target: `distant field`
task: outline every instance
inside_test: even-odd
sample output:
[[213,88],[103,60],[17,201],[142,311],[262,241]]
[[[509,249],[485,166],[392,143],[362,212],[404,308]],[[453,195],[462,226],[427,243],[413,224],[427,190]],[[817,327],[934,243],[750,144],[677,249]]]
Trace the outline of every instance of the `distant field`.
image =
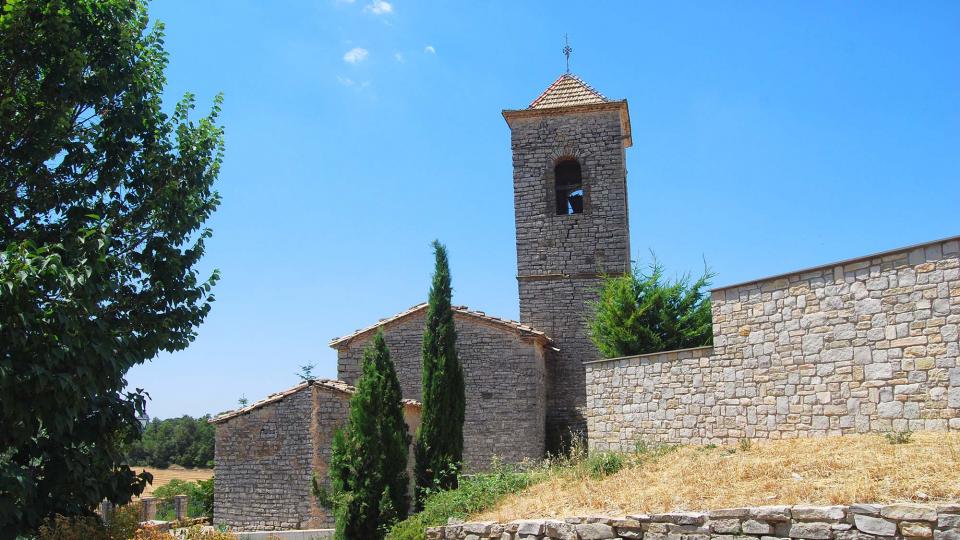
[[154,478],[152,485],[148,485],[142,496],[148,496],[152,494],[155,489],[169,482],[173,479],[179,479],[185,481],[205,480],[211,478],[214,473],[214,469],[206,469],[202,468],[188,469],[176,466],[165,469],[159,469],[148,467],[132,467],[136,472],[145,471],[150,472]]

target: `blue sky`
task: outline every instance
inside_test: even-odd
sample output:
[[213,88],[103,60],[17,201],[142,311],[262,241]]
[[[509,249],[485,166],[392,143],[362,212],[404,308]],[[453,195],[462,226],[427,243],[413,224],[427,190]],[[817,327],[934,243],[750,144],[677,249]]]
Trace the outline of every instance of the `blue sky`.
[[573,71],[608,97],[629,100],[634,144],[627,152],[632,252],[644,261],[652,249],[671,272],[700,271],[704,257],[722,285],[960,233],[960,2],[826,2],[650,3],[345,1],[285,2],[156,0],[150,14],[167,25],[168,108],[186,91],[196,92],[203,112],[219,90],[225,93],[226,158],[218,184],[224,202],[210,223],[214,232],[202,270],[222,270],[215,306],[191,348],[132,369],[127,380],[153,395],[147,410],[154,418],[212,413],[234,408],[241,394],[253,401],[297,383],[298,365],[314,362],[318,376],[336,377],[335,355],[327,341],[425,300],[432,266],[430,241],[438,237],[450,250],[455,302],[511,319],[518,317],[509,131],[499,111],[525,107],[564,70],[563,34],[570,33]]

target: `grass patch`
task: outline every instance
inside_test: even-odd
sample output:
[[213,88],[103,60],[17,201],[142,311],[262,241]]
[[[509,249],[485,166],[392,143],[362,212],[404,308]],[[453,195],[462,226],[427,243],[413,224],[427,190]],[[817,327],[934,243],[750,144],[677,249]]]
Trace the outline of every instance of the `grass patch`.
[[435,493],[426,499],[424,506],[424,510],[395,525],[391,530],[387,538],[391,540],[423,540],[426,527],[446,524],[449,518],[464,519],[475,513],[480,512],[495,505],[505,495],[518,492],[543,479],[543,471],[538,468],[528,469],[495,464],[492,471],[488,473],[460,477],[459,489]]
[[626,467],[634,467],[656,460],[672,451],[676,447],[639,445],[635,453],[627,455],[607,452],[588,454],[582,440],[576,439],[568,453],[560,456],[552,456],[538,462],[529,462],[512,466],[494,462],[489,473],[465,476],[461,477],[458,489],[433,494],[426,500],[423,511],[414,515],[392,527],[387,540],[424,540],[426,528],[446,524],[450,518],[467,520],[476,515],[498,506],[505,498],[542,483],[554,480],[564,483],[574,483],[589,480],[599,480],[617,473]]

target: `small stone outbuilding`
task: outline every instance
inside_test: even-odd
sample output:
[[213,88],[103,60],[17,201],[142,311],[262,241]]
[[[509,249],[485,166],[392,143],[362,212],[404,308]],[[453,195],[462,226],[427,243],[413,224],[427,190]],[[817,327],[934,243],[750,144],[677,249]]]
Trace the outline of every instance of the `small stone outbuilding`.
[[[214,525],[226,525],[235,531],[304,529],[333,527],[332,512],[319,506],[311,492],[312,476],[329,486],[328,469],[333,433],[347,422],[350,398],[355,391],[354,387],[340,381],[328,380],[311,380],[269,396],[265,399],[235,411],[217,416],[210,421],[216,426]],[[411,434],[415,433],[420,420],[420,403],[404,399],[404,417]],[[413,453],[411,449],[408,469],[412,475]]]

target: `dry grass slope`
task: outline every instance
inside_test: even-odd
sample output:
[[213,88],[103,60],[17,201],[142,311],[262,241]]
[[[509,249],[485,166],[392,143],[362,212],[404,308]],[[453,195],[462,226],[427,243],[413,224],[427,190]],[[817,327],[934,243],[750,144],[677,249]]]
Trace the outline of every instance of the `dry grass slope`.
[[160,469],[148,467],[131,467],[138,473],[144,470],[153,474],[154,478],[152,485],[148,485],[142,496],[150,496],[155,489],[170,482],[173,479],[178,479],[189,482],[199,480],[205,480],[211,478],[214,473],[214,469],[205,469],[201,468],[191,469],[187,469],[180,467],[174,466],[166,469]]
[[725,447],[684,447],[651,461],[642,462],[602,479],[576,479],[560,474],[504,499],[492,510],[470,517],[474,520],[508,521],[515,519],[605,514],[610,515],[678,510],[699,510],[756,505],[787,504],[842,504],[858,502],[933,501],[960,501],[960,433],[915,433],[908,444],[891,444],[883,436],[869,435],[785,440],[754,444],[747,450]]

